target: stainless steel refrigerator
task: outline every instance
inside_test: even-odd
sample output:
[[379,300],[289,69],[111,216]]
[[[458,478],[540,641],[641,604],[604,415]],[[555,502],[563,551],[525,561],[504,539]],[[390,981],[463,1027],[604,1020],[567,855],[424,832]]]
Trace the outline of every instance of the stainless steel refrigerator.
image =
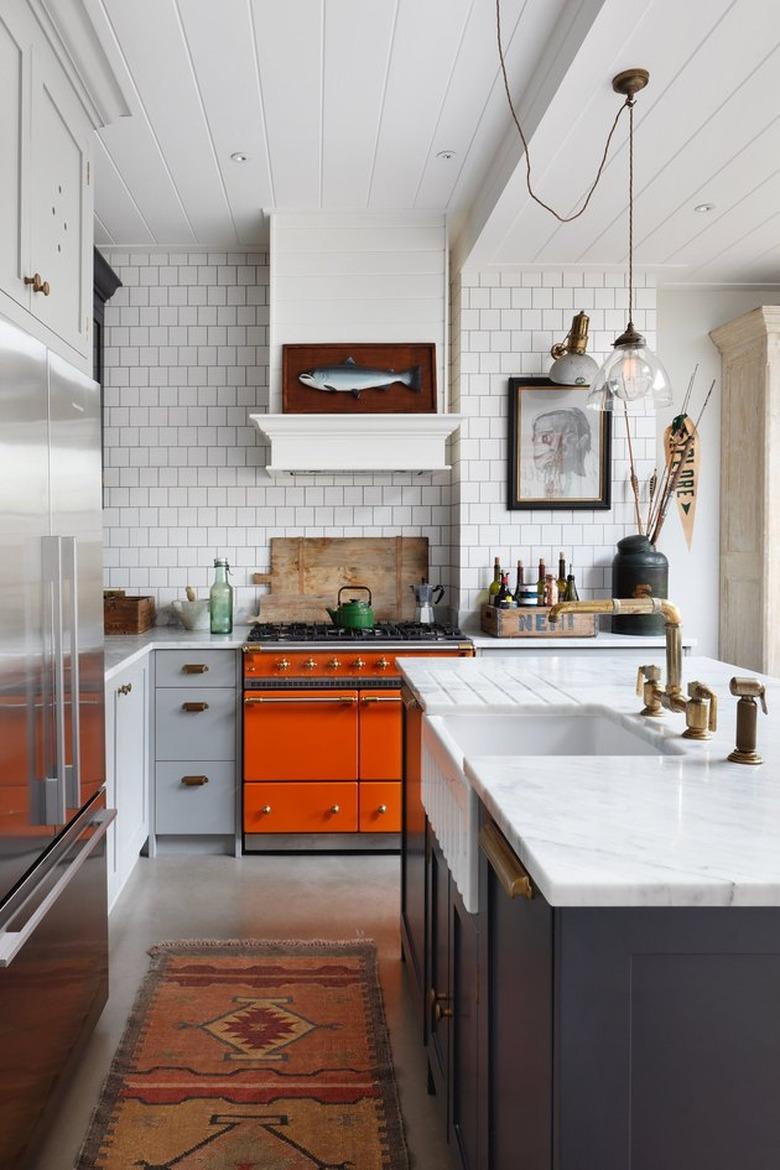
[[105,806],[100,409],[99,386],[0,316],[0,1170],[19,1170],[72,1056],[94,1025],[107,997],[106,831],[113,815]]

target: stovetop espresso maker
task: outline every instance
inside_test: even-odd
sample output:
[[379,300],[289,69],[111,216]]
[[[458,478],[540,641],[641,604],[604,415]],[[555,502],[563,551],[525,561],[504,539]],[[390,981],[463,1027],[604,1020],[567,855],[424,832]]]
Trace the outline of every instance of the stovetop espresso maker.
[[444,586],[440,585],[434,586],[424,580],[420,584],[410,586],[415,595],[416,603],[416,610],[415,617],[416,621],[424,624],[431,625],[435,623],[434,606],[441,600],[445,591]]

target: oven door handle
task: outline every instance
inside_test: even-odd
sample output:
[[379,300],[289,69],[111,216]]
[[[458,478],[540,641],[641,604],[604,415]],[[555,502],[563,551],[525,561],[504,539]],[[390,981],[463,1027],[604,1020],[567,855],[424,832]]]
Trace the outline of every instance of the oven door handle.
[[249,696],[244,698],[245,705],[266,704],[288,704],[313,703],[326,704],[355,705],[358,700],[354,697],[335,697],[331,696],[325,697],[314,696],[310,697],[261,697]]
[[361,704],[382,703],[401,703],[402,701],[400,695],[395,695],[391,696],[363,696],[360,700]]

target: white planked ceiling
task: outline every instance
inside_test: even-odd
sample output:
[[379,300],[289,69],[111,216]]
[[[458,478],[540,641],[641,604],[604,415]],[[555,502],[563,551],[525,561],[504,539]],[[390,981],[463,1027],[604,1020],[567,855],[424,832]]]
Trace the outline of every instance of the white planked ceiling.
[[[569,95],[567,132],[547,141],[531,142],[535,186],[546,200],[567,213],[576,207],[593,172],[618,100],[611,90],[610,77],[621,68],[635,64],[650,68],[652,84],[636,100],[636,259],[666,283],[780,283],[780,102],[777,79],[780,68],[780,4],[767,0],[635,0],[637,19],[629,34],[614,42],[612,57],[592,62],[593,88],[578,101]],[[603,182],[583,218],[562,226],[521,194],[500,233],[494,223],[491,255],[481,258],[494,263],[592,265],[624,264],[627,253],[627,122],[618,133]],[[702,202],[716,205],[705,215],[693,210]]]
[[[465,212],[509,124],[496,61],[494,0],[218,0],[98,0],[102,34],[118,62],[133,115],[102,128],[96,162],[96,224],[98,244],[234,247],[263,240],[263,213],[273,209],[431,209]],[[582,0],[502,0],[505,40],[519,98],[557,25],[581,7]],[[242,165],[230,160],[236,150],[250,156]],[[435,157],[440,150],[456,151],[451,161]]]

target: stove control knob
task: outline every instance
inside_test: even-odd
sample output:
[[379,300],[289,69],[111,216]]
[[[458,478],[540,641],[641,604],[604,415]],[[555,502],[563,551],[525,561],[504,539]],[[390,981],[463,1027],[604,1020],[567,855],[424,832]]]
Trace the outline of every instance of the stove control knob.
[[341,666],[341,661],[334,657],[327,662],[327,668],[334,670],[338,670]]
[[303,665],[304,669],[309,670],[314,670],[317,664],[315,659],[310,657],[304,661]]
[[285,671],[289,669],[291,664],[287,658],[283,657],[283,658],[277,660],[276,663],[277,668],[281,671]]
[[353,667],[357,670],[361,670],[366,664],[362,658],[358,657],[353,662]]
[[376,663],[378,669],[385,670],[389,668],[391,662],[387,658],[383,656],[378,659]]

